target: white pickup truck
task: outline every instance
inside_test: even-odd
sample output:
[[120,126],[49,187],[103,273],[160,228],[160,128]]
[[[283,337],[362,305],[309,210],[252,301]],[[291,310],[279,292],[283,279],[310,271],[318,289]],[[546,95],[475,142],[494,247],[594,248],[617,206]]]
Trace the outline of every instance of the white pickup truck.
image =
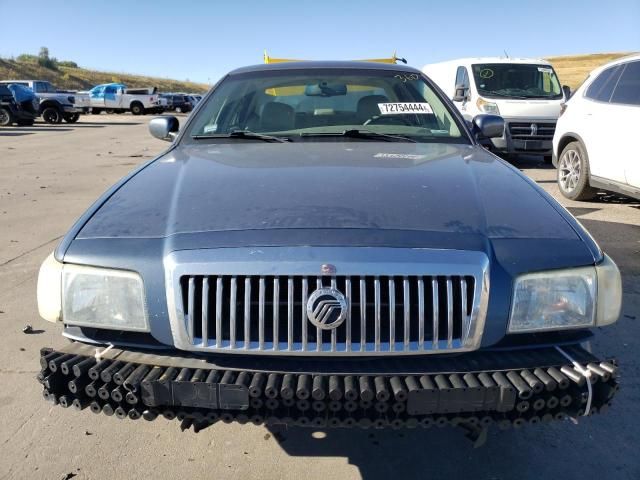
[[155,87],[136,89],[128,89],[124,84],[116,83],[97,85],[88,92],[93,114],[98,114],[104,111],[118,113],[122,113],[128,111],[135,115],[139,115],[149,113],[161,113],[166,109],[166,104],[160,98]]
[[5,84],[18,84],[30,88],[37,96],[39,100],[39,113],[45,122],[52,124],[57,124],[61,123],[63,119],[69,123],[74,123],[78,121],[81,113],[88,113],[90,108],[89,94],[70,91],[62,91],[55,88],[50,82],[41,80],[3,80],[0,83]]

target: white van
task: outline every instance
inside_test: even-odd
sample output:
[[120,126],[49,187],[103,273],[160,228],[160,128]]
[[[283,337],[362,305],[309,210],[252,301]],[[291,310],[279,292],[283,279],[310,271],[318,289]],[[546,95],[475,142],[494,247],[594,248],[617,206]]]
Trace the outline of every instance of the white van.
[[502,137],[490,139],[494,150],[507,155],[528,154],[543,155],[546,162],[550,163],[552,154],[552,141],[561,105],[569,95],[568,87],[561,87],[554,69],[549,62],[539,59],[522,59],[492,57],[488,58],[468,58],[426,65],[422,71],[434,81],[455,104],[466,119],[470,121],[480,113],[500,115],[505,119],[505,130]]

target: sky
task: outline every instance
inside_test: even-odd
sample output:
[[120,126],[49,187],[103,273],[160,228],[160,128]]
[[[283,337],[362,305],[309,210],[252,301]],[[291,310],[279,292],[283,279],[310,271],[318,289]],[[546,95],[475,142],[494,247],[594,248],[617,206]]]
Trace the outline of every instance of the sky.
[[228,71],[241,66],[261,63],[265,48],[271,57],[319,60],[339,60],[388,57],[395,51],[412,65],[419,68],[428,63],[469,56],[501,56],[505,50],[512,57],[536,57],[605,52],[640,51],[640,0],[584,1],[489,1],[367,0],[301,0],[151,1],[104,0],[100,2],[75,1],[29,0],[28,5],[12,0],[0,0],[0,57],[10,57],[25,53],[37,54],[41,46],[49,47],[50,55],[62,60],[72,60],[84,67],[105,71],[133,73],[213,84]]

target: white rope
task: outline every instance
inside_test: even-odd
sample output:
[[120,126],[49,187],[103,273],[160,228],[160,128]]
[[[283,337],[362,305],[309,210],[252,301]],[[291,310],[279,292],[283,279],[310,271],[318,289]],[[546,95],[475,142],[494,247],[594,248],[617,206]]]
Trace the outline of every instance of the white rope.
[[586,380],[587,387],[588,391],[588,397],[587,402],[585,407],[585,411],[582,416],[588,416],[590,411],[593,395],[593,391],[591,381],[591,371],[584,368],[559,346],[555,346],[556,350],[560,352],[564,357],[572,363],[574,367],[579,373],[583,375]]
[[96,360],[96,362],[100,362],[102,358],[102,356],[114,347],[114,345],[110,343],[109,342],[109,346],[102,350],[101,352],[99,348],[95,348],[95,352],[94,356]]

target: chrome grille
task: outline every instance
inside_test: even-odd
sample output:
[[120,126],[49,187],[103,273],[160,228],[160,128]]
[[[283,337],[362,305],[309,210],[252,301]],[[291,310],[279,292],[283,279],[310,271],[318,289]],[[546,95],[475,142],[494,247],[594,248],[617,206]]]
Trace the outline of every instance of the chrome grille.
[[[469,276],[287,276],[197,275],[181,277],[180,282],[183,298],[184,317],[190,342],[199,347],[232,350],[302,352],[399,352],[414,350],[456,349],[465,343],[473,306],[474,278]],[[347,316],[344,323],[332,330],[322,330],[309,322],[306,311],[308,296],[314,289],[331,286],[344,294],[348,302]]]
[[[168,254],[165,260],[168,306],[174,345],[186,351],[290,355],[387,355],[418,354],[475,350],[479,347],[483,332],[489,291],[488,258],[483,252],[420,249],[344,247],[270,247],[261,249],[237,248],[181,251]],[[347,300],[339,305],[345,320],[335,328],[320,329],[307,316],[307,301],[316,290],[329,287],[338,290]],[[326,261],[331,263],[331,275],[319,275]]]
[[512,139],[527,140],[552,140],[555,132],[556,123],[552,122],[510,122],[508,125]]

